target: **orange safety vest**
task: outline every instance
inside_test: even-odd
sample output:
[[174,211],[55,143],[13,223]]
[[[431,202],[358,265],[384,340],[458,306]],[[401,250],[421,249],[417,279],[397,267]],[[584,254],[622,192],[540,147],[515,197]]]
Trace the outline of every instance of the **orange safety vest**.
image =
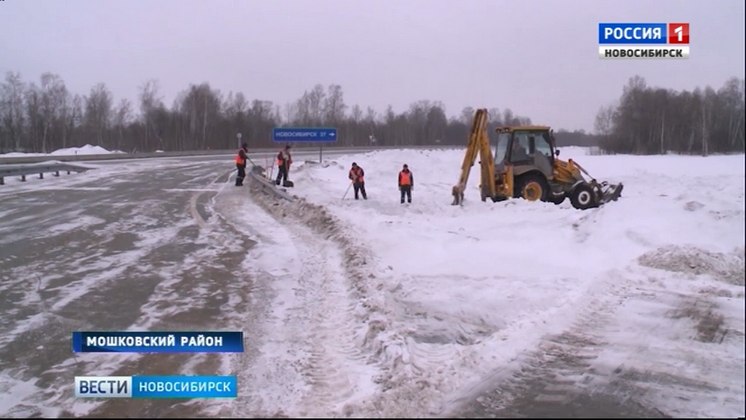
[[357,168],[350,169],[350,177],[354,182],[359,183],[363,183],[364,181],[364,173],[361,167],[358,166]]
[[399,175],[399,184],[402,186],[407,186],[411,185],[411,172],[409,172],[401,171]]
[[241,151],[244,149],[240,149],[237,154],[235,161],[237,165],[241,165],[241,166],[245,165],[246,161],[241,155]]
[[280,151],[277,156],[277,166],[279,167],[286,163],[288,167],[292,163],[292,159],[289,153],[288,153],[286,158],[285,153],[284,151]]

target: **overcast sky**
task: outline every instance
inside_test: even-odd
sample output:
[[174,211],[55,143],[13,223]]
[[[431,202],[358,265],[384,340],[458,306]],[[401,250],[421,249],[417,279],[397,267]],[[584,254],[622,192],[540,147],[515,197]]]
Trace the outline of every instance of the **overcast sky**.
[[[341,84],[346,105],[372,106],[380,114],[391,104],[396,112],[406,111],[411,103],[423,99],[443,101],[448,116],[458,115],[464,106],[510,108],[515,113],[556,128],[592,130],[597,109],[617,100],[627,79],[636,74],[644,77],[649,85],[682,90],[709,85],[718,90],[729,77],[744,78],[744,0],[549,0],[543,1],[499,0],[209,0],[0,0],[0,72],[19,71],[25,81],[38,83],[42,72],[58,73],[72,93],[87,94],[95,83],[104,82],[114,95],[115,103],[125,97],[136,103],[138,88],[148,79],[158,79],[165,104],[170,107],[177,94],[193,83],[208,82],[223,93],[242,91],[249,100],[266,99],[285,106],[316,85]],[[598,58],[598,22],[690,22],[691,54],[689,59],[606,60]]]

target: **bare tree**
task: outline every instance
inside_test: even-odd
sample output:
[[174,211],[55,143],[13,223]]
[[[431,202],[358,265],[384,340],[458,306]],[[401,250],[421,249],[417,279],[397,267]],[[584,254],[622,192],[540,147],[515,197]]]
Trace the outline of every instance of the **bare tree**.
[[220,114],[220,108],[221,100],[219,92],[211,89],[208,83],[203,83],[199,85],[191,85],[188,91],[184,92],[180,95],[181,101],[179,105],[179,111],[186,123],[187,143],[184,145],[188,148],[202,149],[211,147],[207,137],[214,129],[213,125],[217,121]]
[[117,133],[117,139],[115,145],[115,150],[121,150],[124,143],[124,129],[130,124],[132,117],[132,109],[130,101],[124,97],[120,101],[114,113],[113,123]]
[[594,128],[597,134],[605,136],[610,135],[612,131],[613,127],[613,117],[614,109],[611,105],[606,107],[601,107],[598,112],[596,116],[595,121]]
[[744,144],[745,100],[745,90],[744,79],[730,78],[718,92],[718,96],[722,102],[724,112],[720,116],[722,119],[721,124],[725,127],[726,137],[724,147],[728,149],[744,149]]
[[321,84],[317,84],[308,94],[308,100],[310,116],[310,123],[314,125],[319,125],[323,124],[324,108],[324,103],[326,94]]
[[24,88],[20,73],[6,72],[5,82],[0,87],[0,117],[2,120],[2,124],[9,137],[6,145],[0,144],[0,153],[6,148],[20,151],[25,120],[23,107],[24,103]]
[[41,110],[41,95],[39,89],[34,83],[30,83],[25,90],[25,101],[26,115],[28,123],[28,139],[27,146],[22,148],[25,150],[38,151],[42,151],[41,140],[41,133],[43,130],[43,120]]
[[341,122],[345,117],[345,110],[347,106],[345,105],[343,95],[342,89],[340,85],[333,84],[328,87],[328,90],[322,106],[323,110],[323,118],[324,124],[330,124],[335,126]]
[[53,131],[55,123],[61,119],[62,109],[67,100],[67,91],[64,83],[59,76],[49,73],[44,73],[41,77],[41,88],[40,92],[42,127],[42,142],[41,147],[43,152],[48,152],[49,143],[50,137],[54,136]]
[[294,124],[302,119],[300,111],[298,106],[298,102],[293,103],[285,104],[284,109],[285,120],[289,124]]
[[439,144],[443,141],[448,123],[443,104],[438,101],[432,105],[427,114],[427,118],[424,143],[426,144],[430,144],[434,143]]
[[352,107],[351,112],[351,116],[350,114],[351,119],[354,123],[358,123],[362,122],[363,118],[363,113],[362,108],[358,105],[357,104]]
[[460,117],[462,123],[468,126],[472,124],[471,123],[474,117],[475,113],[474,107],[468,106],[462,109]]
[[96,144],[104,147],[108,147],[107,141],[108,133],[112,116],[112,95],[106,87],[104,83],[97,83],[91,90],[88,97],[85,100],[85,124],[89,131],[94,136]]
[[253,100],[250,108],[248,112],[249,131],[251,138],[255,140],[259,144],[270,145],[270,134],[273,126],[280,121],[277,114],[275,105],[271,101],[263,100]]
[[140,88],[140,95],[139,93],[141,118],[143,122],[145,131],[144,144],[141,145],[141,149],[149,149],[154,132],[156,135],[158,130],[154,127],[155,121],[155,114],[158,109],[163,107],[162,98],[159,94],[159,84],[157,80],[152,79],[145,82]]

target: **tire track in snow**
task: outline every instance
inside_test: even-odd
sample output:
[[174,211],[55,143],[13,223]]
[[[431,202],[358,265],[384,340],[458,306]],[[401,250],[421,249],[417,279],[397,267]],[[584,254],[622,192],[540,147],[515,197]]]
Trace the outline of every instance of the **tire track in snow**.
[[653,408],[648,408],[636,400],[633,388],[610,389],[606,374],[596,370],[594,362],[603,348],[609,344],[603,334],[604,327],[614,318],[616,309],[625,301],[630,287],[629,282],[620,275],[614,274],[586,294],[587,305],[567,329],[561,332],[545,336],[534,350],[530,350],[521,355],[518,363],[514,363],[511,368],[498,372],[467,391],[451,405],[446,415],[450,417],[568,417],[584,416],[607,417],[613,416],[636,417],[661,417],[663,413]]
[[308,233],[296,228],[296,233],[300,243],[321,245],[321,247],[305,245],[302,276],[306,279],[308,294],[306,301],[308,312],[310,344],[310,357],[311,363],[308,369],[308,377],[312,387],[301,404],[303,416],[327,416],[333,413],[340,414],[345,402],[364,389],[359,386],[371,380],[364,356],[351,339],[355,333],[352,323],[354,306],[350,298],[340,251],[328,240],[321,241]]
[[[670,289],[652,276],[648,269],[634,269],[623,272],[614,271],[593,290],[587,294],[587,305],[565,331],[544,336],[535,349],[526,352],[511,368],[497,372],[469,390],[465,390],[444,415],[448,417],[636,417],[703,416],[715,407],[725,413],[743,406],[743,397],[737,392],[738,381],[726,386],[717,386],[728,369],[743,370],[743,361],[720,361],[726,351],[702,337],[700,324],[691,321],[691,338],[681,337],[681,326],[674,326],[671,319],[692,316],[699,306],[704,306],[696,316],[717,317],[709,312],[715,307],[686,292],[688,286],[679,284],[682,290]],[[694,363],[685,370],[675,368],[683,359]],[[703,348],[710,346],[708,354],[698,354],[697,347]],[[640,341],[639,336],[650,335],[649,340]],[[742,336],[734,339],[743,342]]]
[[371,389],[375,368],[368,363],[357,338],[362,335],[355,314],[357,303],[352,297],[354,293],[346,266],[345,251],[332,239],[321,235],[292,216],[287,217],[293,210],[275,206],[271,199],[254,190],[257,205],[251,204],[245,208],[251,213],[254,226],[262,226],[258,244],[252,252],[252,272],[264,291],[258,293],[271,301],[266,310],[266,321],[254,337],[249,337],[255,353],[244,361],[245,378],[240,378],[241,388],[235,414],[257,416],[312,416],[351,415],[354,404],[365,398],[367,392]]

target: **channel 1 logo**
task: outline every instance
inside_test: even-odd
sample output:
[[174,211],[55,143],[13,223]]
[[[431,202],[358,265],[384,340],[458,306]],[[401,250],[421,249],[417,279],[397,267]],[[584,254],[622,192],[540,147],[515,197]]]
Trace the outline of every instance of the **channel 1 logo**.
[[689,54],[690,34],[690,25],[687,21],[677,23],[599,23],[598,29],[599,51],[599,58],[688,58]]
[[689,23],[668,23],[668,44],[689,44]]

